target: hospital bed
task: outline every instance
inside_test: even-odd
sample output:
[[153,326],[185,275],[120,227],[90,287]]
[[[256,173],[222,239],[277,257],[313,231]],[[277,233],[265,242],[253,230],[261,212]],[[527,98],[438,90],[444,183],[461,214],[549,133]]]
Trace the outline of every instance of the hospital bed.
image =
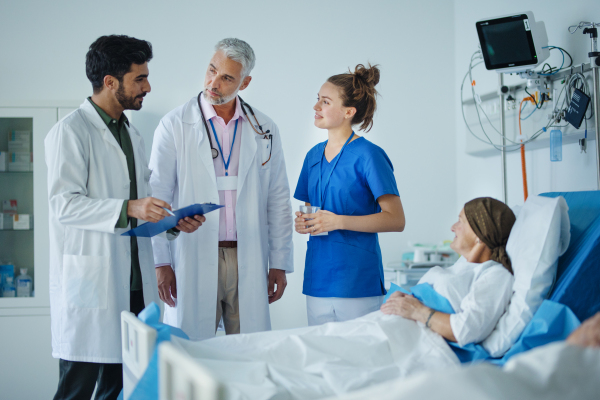
[[[570,307],[580,320],[586,319],[600,309],[599,271],[597,267],[600,260],[600,192],[595,192],[561,193],[548,193],[543,196],[550,197],[564,196],[569,206],[569,216],[571,223],[571,241],[567,250],[559,259],[556,280],[548,298]],[[158,367],[160,394],[160,399],[197,399],[220,400],[225,398],[227,387],[212,375],[210,371],[191,358],[186,352],[170,343],[160,343],[159,348]],[[124,393],[126,400],[131,394],[134,386],[142,371],[146,368],[154,350],[149,344],[153,342],[151,328],[140,322],[131,313],[122,312],[123,327]]]
[[121,319],[121,328],[123,368],[123,394],[125,399],[129,398],[134,388],[146,370],[156,347],[156,342],[157,334],[156,330],[138,319],[133,313],[123,311]]

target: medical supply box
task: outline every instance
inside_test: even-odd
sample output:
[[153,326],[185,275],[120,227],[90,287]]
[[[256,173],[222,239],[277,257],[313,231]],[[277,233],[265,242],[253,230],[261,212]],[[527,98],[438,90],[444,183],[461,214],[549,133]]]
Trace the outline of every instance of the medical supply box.
[[14,130],[9,134],[8,147],[8,172],[28,172],[33,170],[33,154],[31,151],[31,131],[20,131]]
[[28,214],[17,214],[13,215],[13,229],[16,230],[27,230],[31,229],[31,216]]

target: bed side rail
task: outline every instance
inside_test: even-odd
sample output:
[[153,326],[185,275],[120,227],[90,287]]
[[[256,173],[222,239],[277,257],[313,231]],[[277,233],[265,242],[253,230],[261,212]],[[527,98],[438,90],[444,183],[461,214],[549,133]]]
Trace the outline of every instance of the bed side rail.
[[121,337],[123,365],[123,394],[125,399],[129,398],[137,383],[146,370],[154,351],[157,335],[156,330],[138,319],[133,313],[126,311],[122,311],[121,316],[121,329],[122,333]]
[[168,342],[164,342],[159,345],[159,400],[223,400],[225,397],[225,389],[223,385],[216,380],[206,368],[202,366],[187,354]]

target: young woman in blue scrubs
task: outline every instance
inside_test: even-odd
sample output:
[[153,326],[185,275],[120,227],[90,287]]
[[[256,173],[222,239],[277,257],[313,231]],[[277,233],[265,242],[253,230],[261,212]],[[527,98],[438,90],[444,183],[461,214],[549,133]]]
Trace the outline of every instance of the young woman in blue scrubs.
[[[401,232],[405,225],[405,218],[391,163],[384,150],[353,132],[353,125],[366,132],[371,129],[376,108],[376,88],[380,74],[377,66],[367,67],[359,64],[353,72],[331,76],[322,86],[315,107],[315,127],[328,130],[328,140],[318,144],[309,151],[305,159],[294,197],[308,205],[320,206],[321,210],[313,214],[296,213],[295,230],[302,234],[310,234],[306,257],[303,292],[307,297],[308,325],[353,319],[379,309],[385,294],[381,252],[378,241],[378,232]],[[313,236],[323,232],[328,232],[327,236]]]

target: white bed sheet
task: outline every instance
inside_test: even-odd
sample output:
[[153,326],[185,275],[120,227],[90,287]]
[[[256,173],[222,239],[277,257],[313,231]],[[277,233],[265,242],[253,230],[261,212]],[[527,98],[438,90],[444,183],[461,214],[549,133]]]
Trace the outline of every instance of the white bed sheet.
[[359,400],[367,399],[390,400],[418,400],[433,399],[456,400],[497,400],[504,399],[557,400],[572,399],[583,400],[599,400],[600,393],[600,349],[575,347],[562,342],[556,342],[520,354],[510,359],[502,368],[486,363],[451,369],[442,373],[426,372],[384,383],[335,398],[337,400]]
[[397,316],[385,315],[379,311],[351,321],[331,323],[313,327],[219,337],[200,342],[194,342],[172,337],[172,342],[211,371],[215,378],[227,386],[227,399],[317,399],[334,395],[338,396],[356,390],[416,373],[459,365],[459,361],[442,337],[418,323]]

